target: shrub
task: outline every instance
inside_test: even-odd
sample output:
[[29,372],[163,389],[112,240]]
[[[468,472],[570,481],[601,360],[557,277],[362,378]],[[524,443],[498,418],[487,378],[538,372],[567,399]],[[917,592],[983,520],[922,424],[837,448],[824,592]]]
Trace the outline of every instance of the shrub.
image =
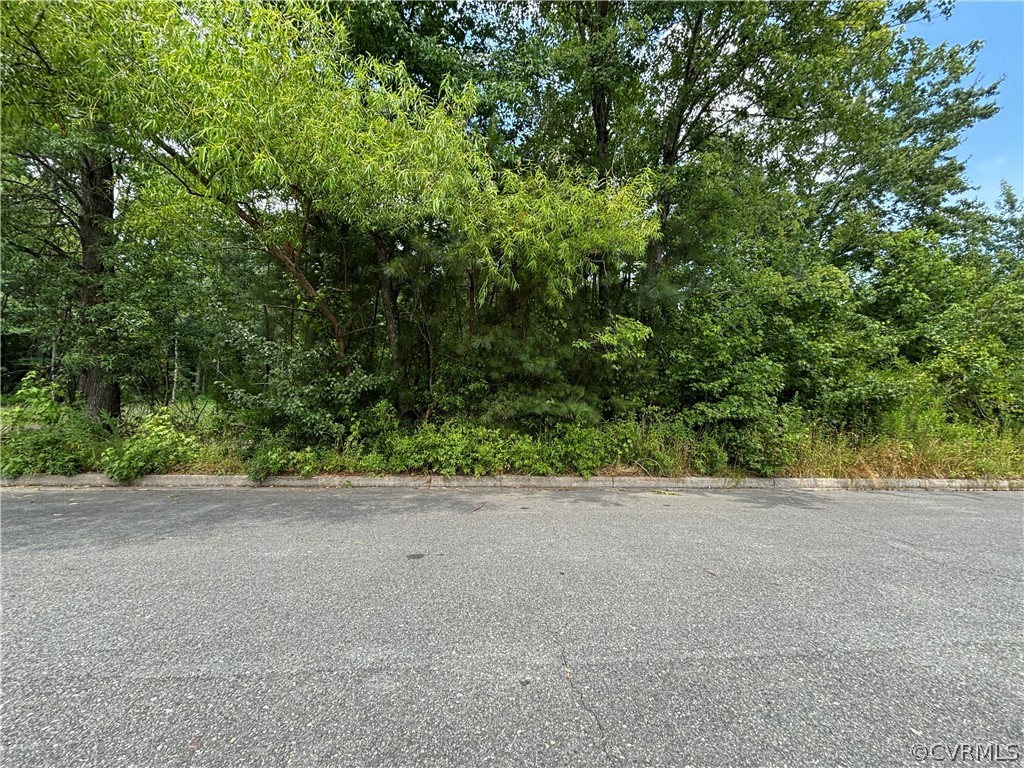
[[261,482],[271,475],[281,473],[287,468],[292,453],[281,439],[266,436],[255,443],[249,454],[245,466],[248,477],[257,482]]
[[303,478],[310,478],[317,474],[321,465],[321,461],[315,450],[309,446],[301,450],[289,452],[289,466]]
[[8,477],[29,474],[73,475],[96,467],[106,433],[102,424],[91,421],[80,410],[59,401],[59,389],[56,385],[45,382],[33,372],[27,375],[12,399],[12,407],[5,408],[3,414],[3,442],[0,457],[0,474]]
[[160,409],[144,420],[137,431],[103,451],[101,459],[101,469],[110,477],[119,482],[126,482],[148,473],[161,473],[186,465],[198,455],[198,443],[195,437],[184,435],[173,426],[168,409]]
[[616,453],[612,448],[609,432],[600,428],[578,423],[559,425],[554,432],[551,444],[554,461],[557,473],[574,471],[585,477],[592,475],[595,471],[614,462]]
[[259,351],[268,372],[264,381],[256,385],[247,380],[225,382],[222,386],[223,395],[238,419],[247,427],[258,432],[273,434],[294,445],[323,444],[339,445],[346,433],[388,386],[388,377],[367,374],[357,366],[348,374],[341,372],[331,354],[323,350],[296,351],[269,345]]

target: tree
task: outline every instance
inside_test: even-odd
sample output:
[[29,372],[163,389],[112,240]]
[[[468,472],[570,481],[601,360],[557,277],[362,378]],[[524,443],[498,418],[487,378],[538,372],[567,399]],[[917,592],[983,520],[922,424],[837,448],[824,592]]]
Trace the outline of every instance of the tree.
[[[121,388],[107,360],[117,340],[110,327],[105,282],[113,269],[114,227],[118,173],[106,114],[89,110],[76,110],[60,99],[62,89],[75,87],[62,49],[40,50],[37,44],[50,15],[42,5],[13,4],[4,8],[3,20],[4,130],[6,159],[3,183],[5,202],[17,208],[34,209],[4,241],[7,248],[33,260],[51,262],[56,259],[75,269],[73,281],[61,281],[65,290],[75,290],[79,295],[73,306],[62,303],[75,320],[73,333],[65,334],[77,341],[71,355],[66,358],[91,415],[120,415]],[[74,232],[74,242],[65,236]],[[35,86],[44,81],[48,87]]]
[[[327,321],[339,363],[350,372],[350,343],[360,334],[348,284],[338,291],[336,251],[310,249],[320,232],[333,230],[371,245],[389,351],[403,411],[409,364],[404,358],[398,278],[405,244],[422,235],[449,241],[443,251],[458,271],[470,270],[476,291],[492,284],[514,284],[506,246],[516,237],[519,251],[532,247],[529,236],[500,228],[519,226],[501,213],[521,191],[511,175],[498,184],[490,161],[467,126],[475,103],[473,91],[442,84],[436,103],[428,99],[400,66],[348,55],[345,34],[337,19],[297,2],[272,7],[239,3],[184,9],[175,3],[52,5],[35,16],[24,46],[31,55],[66,62],[59,81],[67,87],[68,101],[60,104],[66,113],[98,112],[126,152],[160,166],[193,196],[218,201],[242,221],[293,282],[303,300]],[[609,249],[634,242],[643,225],[641,183],[606,193],[568,180],[542,188],[551,196],[561,196],[563,207],[545,209],[558,216],[566,204],[584,202],[595,213],[627,206],[628,229],[599,228]],[[569,280],[559,270],[576,269],[565,243],[557,253],[546,248],[548,231],[559,223],[539,221],[528,266],[550,283],[544,290],[562,291]],[[580,233],[578,248],[594,248],[594,234]],[[32,3],[20,7],[31,17]]]

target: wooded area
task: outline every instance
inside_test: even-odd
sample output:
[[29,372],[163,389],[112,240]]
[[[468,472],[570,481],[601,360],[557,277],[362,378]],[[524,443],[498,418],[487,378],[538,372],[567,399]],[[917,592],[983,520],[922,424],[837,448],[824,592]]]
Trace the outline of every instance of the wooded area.
[[102,469],[118,479],[177,468],[266,473],[333,471],[753,473],[1024,475],[1024,210],[1007,184],[998,211],[972,200],[956,148],[966,129],[995,113],[996,84],[978,83],[971,66],[978,46],[930,48],[911,31],[939,11],[920,2],[577,2],[571,3],[29,2],[2,3],[2,181],[4,474]]

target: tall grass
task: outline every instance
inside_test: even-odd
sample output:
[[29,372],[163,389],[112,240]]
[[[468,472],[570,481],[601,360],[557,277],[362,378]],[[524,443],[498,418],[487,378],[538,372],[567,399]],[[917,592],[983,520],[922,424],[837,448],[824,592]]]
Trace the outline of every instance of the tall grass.
[[986,430],[962,426],[955,434],[903,436],[877,436],[865,439],[852,434],[824,434],[815,432],[800,444],[793,461],[781,474],[785,476],[811,476],[865,478],[975,478],[1008,479],[1024,477],[1024,430],[1010,431]]

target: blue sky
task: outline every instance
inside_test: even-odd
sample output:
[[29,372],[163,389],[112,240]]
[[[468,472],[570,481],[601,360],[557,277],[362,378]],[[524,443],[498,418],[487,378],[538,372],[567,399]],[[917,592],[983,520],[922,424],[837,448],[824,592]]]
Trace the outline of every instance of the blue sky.
[[980,188],[973,194],[993,206],[999,195],[1000,181],[1004,179],[1011,184],[1019,196],[1024,196],[1024,0],[985,0],[971,1],[959,0],[949,20],[936,13],[931,24],[912,24],[906,34],[921,37],[933,45],[946,41],[961,44],[975,39],[985,41],[985,46],[978,56],[975,75],[986,85],[1005,75],[997,100],[1001,112],[991,119],[978,124],[967,132],[957,154],[967,162],[967,175],[971,184]]

